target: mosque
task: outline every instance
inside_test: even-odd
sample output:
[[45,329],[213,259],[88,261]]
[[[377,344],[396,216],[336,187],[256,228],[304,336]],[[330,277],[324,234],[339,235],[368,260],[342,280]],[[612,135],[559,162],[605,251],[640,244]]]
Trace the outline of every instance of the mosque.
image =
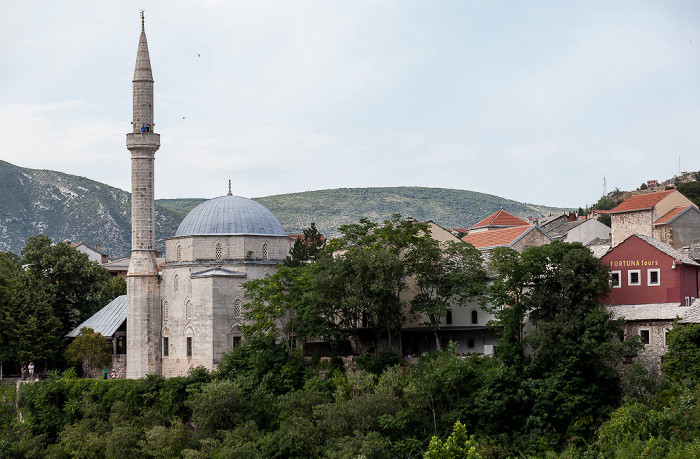
[[243,282],[264,277],[274,272],[278,263],[285,259],[293,244],[293,239],[286,235],[279,221],[267,208],[255,201],[232,195],[230,189],[227,195],[206,201],[195,208],[184,218],[174,236],[165,240],[165,262],[159,267],[156,261],[154,215],[154,156],[160,145],[160,136],[155,131],[153,112],[153,80],[142,12],[142,25],[133,80],[133,112],[132,131],[127,134],[126,145],[131,154],[132,212],[132,247],[127,278],[127,295],[116,299],[73,331],[70,336],[75,336],[83,326],[88,326],[114,340],[115,348],[126,339],[125,355],[116,355],[115,363],[121,376],[140,378],[152,373],[168,377],[185,375],[189,369],[202,366],[210,370],[216,366],[222,354],[241,342],[240,325],[244,323],[241,310],[244,299]]

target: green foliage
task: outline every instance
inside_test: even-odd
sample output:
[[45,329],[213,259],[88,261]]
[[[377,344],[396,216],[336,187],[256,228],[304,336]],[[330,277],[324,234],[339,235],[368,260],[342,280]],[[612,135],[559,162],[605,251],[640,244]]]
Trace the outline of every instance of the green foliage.
[[290,267],[301,267],[306,263],[314,260],[317,255],[321,252],[325,245],[325,238],[318,230],[314,222],[312,222],[309,228],[304,229],[302,236],[296,239],[289,256],[285,259],[284,264]]
[[700,206],[700,182],[696,181],[694,182],[689,182],[679,183],[676,189],[693,202],[696,206]]
[[355,361],[359,368],[377,375],[380,375],[388,368],[401,362],[399,356],[389,349],[378,351],[376,355],[367,355],[358,357]]
[[101,369],[107,366],[111,361],[111,346],[109,346],[104,336],[99,333],[94,332],[93,328],[85,327],[80,330],[77,337],[66,347],[65,356],[67,361],[76,364],[83,364],[84,369],[92,368],[97,369]]
[[662,366],[665,377],[671,380],[678,381],[682,381],[688,379],[694,383],[700,382],[700,324],[686,324],[680,325],[676,323],[668,335],[668,349],[663,359]]
[[406,273],[411,279],[410,284],[414,297],[411,301],[411,311],[415,314],[424,314],[428,320],[427,324],[433,332],[438,350],[442,348],[437,330],[452,307],[459,307],[473,301],[481,302],[486,287],[486,273],[482,265],[481,253],[470,244],[459,242],[439,242],[427,234],[415,241],[404,256],[404,262],[406,266]]
[[70,331],[105,305],[108,298],[104,291],[109,288],[110,277],[107,270],[95,262],[91,262],[87,255],[62,242],[52,244],[52,240],[43,234],[29,238],[21,252],[22,264],[27,270],[42,286],[44,291],[50,298],[50,303],[55,315],[61,322],[60,334],[66,336]]
[[452,433],[443,443],[438,437],[433,437],[430,442],[429,448],[424,455],[424,459],[481,459],[480,449],[480,445],[474,440],[473,436],[468,436],[465,426],[458,420],[454,425]]
[[645,183],[642,183],[639,188],[639,190],[646,190],[648,187],[649,186]]
[[598,217],[597,220],[602,223],[609,227],[611,227],[611,215],[609,214],[603,214]]

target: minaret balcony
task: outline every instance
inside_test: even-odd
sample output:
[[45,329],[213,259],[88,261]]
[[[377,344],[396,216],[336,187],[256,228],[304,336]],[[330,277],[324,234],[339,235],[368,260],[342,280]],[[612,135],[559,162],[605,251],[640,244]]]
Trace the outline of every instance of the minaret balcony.
[[156,133],[150,132],[141,132],[137,133],[128,133],[127,136],[126,143],[127,149],[138,148],[153,148],[158,149],[160,146],[160,135]]

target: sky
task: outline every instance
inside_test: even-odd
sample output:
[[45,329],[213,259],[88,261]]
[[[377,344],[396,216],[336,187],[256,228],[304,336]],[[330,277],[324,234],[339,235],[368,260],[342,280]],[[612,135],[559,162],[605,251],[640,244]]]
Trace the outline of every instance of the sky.
[[339,188],[413,186],[471,190],[538,205],[577,207],[595,203],[605,191],[635,189],[645,180],[667,180],[682,171],[700,171],[700,1],[600,1],[372,0],[334,1],[272,0],[54,1],[0,0],[0,159],[22,167],[55,170],[96,180],[130,192],[130,156],[124,145],[132,114],[132,80],[141,25],[140,10],[145,10],[145,25],[155,83],[155,131],[161,135],[161,148],[156,154],[155,198],[209,198],[224,195],[231,179],[233,194],[252,198],[296,192]]

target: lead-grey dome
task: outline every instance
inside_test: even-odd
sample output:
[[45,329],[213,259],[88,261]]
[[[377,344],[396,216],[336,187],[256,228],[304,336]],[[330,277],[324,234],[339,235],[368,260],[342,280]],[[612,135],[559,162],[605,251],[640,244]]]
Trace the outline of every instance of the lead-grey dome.
[[237,234],[258,235],[269,235],[284,236],[285,233],[279,221],[269,209],[257,202],[243,197],[227,195],[206,201],[194,208],[183,220],[179,226],[175,236],[208,235],[233,235]]

